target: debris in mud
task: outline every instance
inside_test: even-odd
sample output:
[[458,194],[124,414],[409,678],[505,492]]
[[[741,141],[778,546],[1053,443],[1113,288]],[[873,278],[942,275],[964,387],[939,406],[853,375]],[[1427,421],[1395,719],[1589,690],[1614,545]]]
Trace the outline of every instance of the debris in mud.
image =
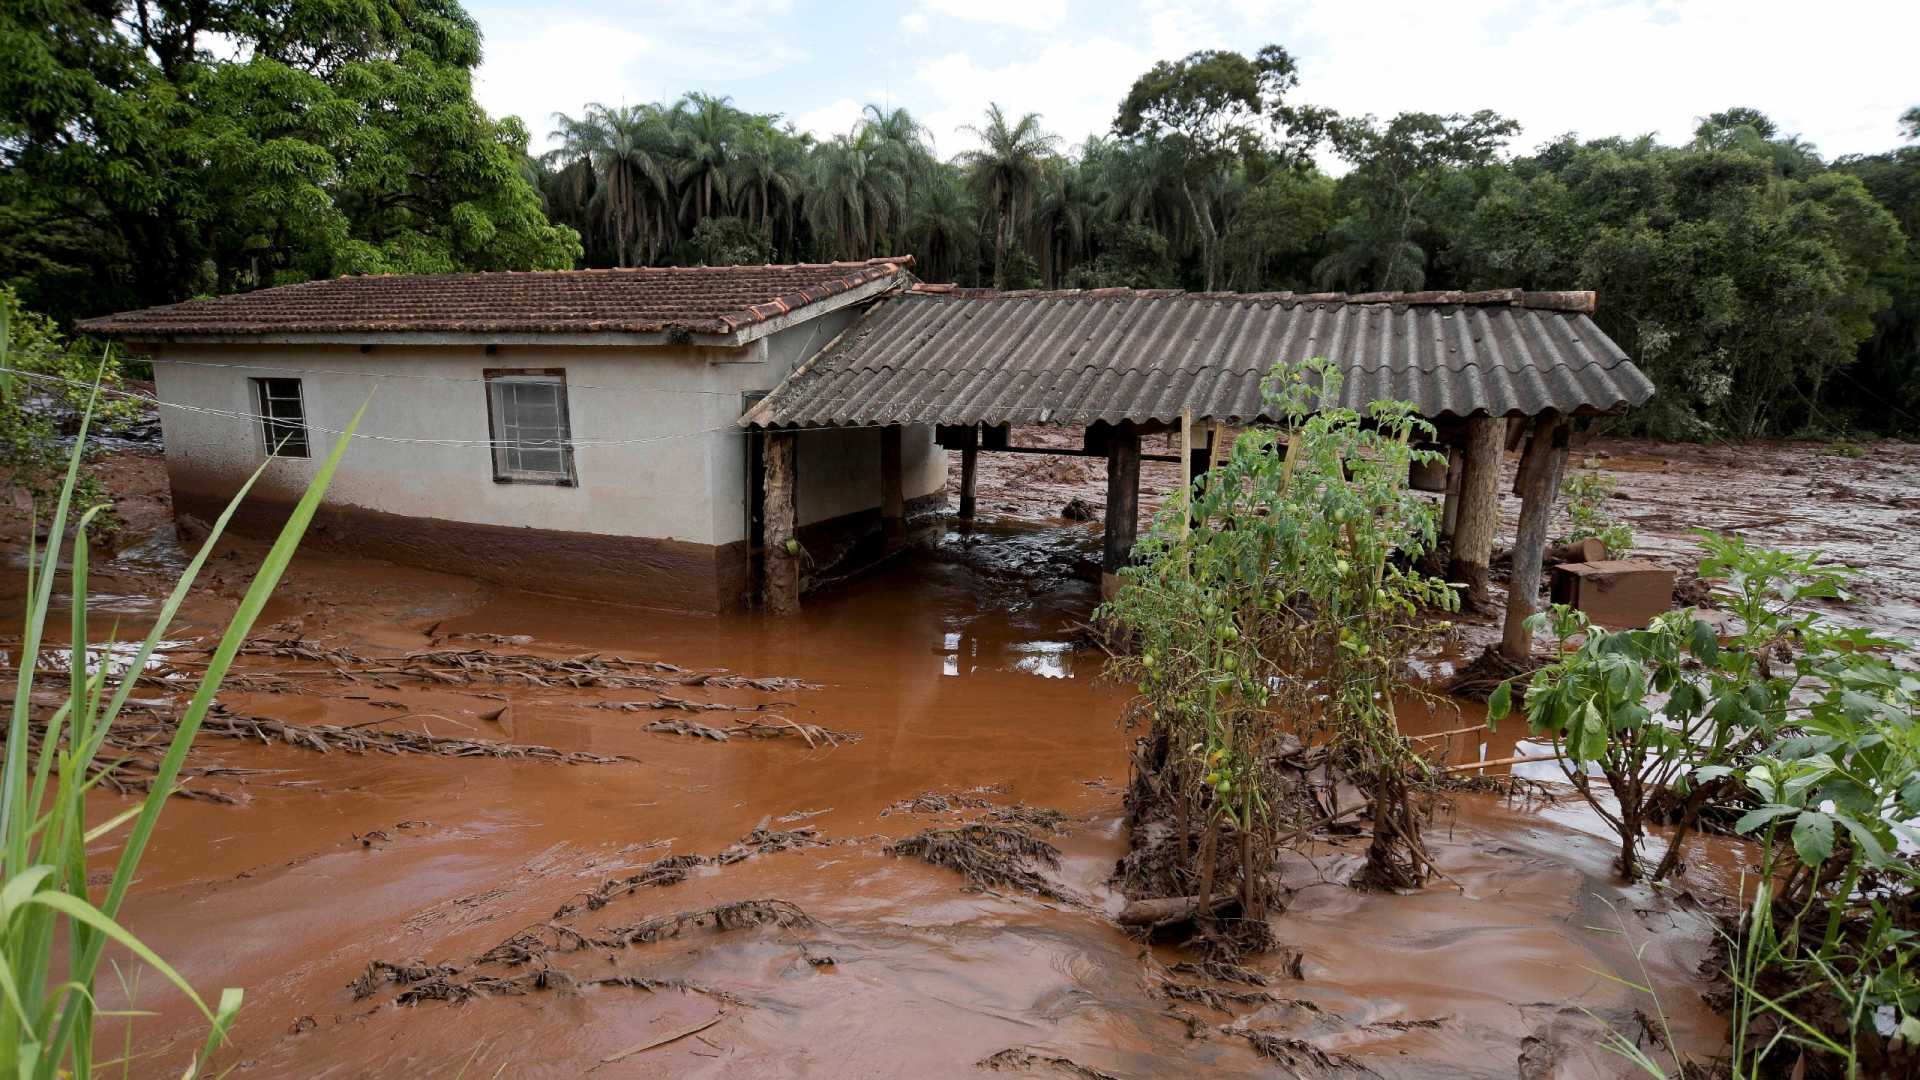
[[723,866],[732,865],[753,856],[811,847],[824,846],[826,842],[815,828],[806,826],[791,830],[772,830],[768,828],[769,820],[765,818],[745,837],[712,858],[714,864]]
[[1256,986],[1268,986],[1271,980],[1262,973],[1229,960],[1211,958],[1198,961],[1182,961],[1173,965],[1170,970],[1176,973],[1192,975],[1228,982],[1233,982]]
[[676,884],[685,881],[693,869],[707,865],[730,866],[757,855],[826,845],[827,841],[812,826],[789,830],[770,830],[768,819],[764,818],[748,835],[715,855],[683,854],[664,857],[647,864],[631,875],[609,880],[593,891],[579,894],[555,911],[552,918],[560,920],[581,910],[597,911],[613,900],[645,889]]
[[1079,1080],[1120,1080],[1112,1074],[1078,1063],[1067,1057],[1049,1054],[1022,1047],[1011,1047],[1000,1051],[976,1063],[976,1068],[994,1071],[1018,1071],[1028,1073],[1044,1070]]
[[364,656],[344,647],[329,646],[301,638],[273,639],[255,638],[242,645],[242,654],[273,656],[327,663],[331,670],[322,672],[236,672],[237,677],[271,676],[284,680],[302,676],[330,675],[354,682],[406,678],[443,685],[516,685],[548,688],[665,689],[676,687],[702,687],[718,689],[750,689],[768,692],[818,688],[815,684],[783,676],[751,677],[720,670],[691,672],[676,665],[591,652],[563,659],[475,649],[465,650],[429,649],[392,656]]
[[749,712],[762,712],[777,707],[794,707],[794,702],[766,702],[748,705],[713,702],[697,702],[661,693],[652,699],[641,701],[604,701],[588,703],[587,707],[630,712],[672,710],[691,712],[718,711]]
[[207,714],[201,729],[202,734],[231,738],[254,739],[270,744],[276,740],[295,746],[328,754],[336,750],[357,754],[377,751],[391,754],[412,753],[454,757],[486,757],[544,761],[566,764],[613,764],[638,760],[628,756],[605,756],[582,751],[568,751],[536,744],[513,744],[430,735],[421,732],[376,730],[321,724],[296,724],[267,717],[239,715],[217,704]]
[[879,815],[883,817],[896,813],[920,813],[929,814],[954,813],[971,809],[983,809],[995,805],[983,794],[1000,790],[992,787],[982,787],[960,792],[941,792],[929,790],[911,798],[898,801],[881,810]]
[[894,856],[915,856],[929,863],[957,871],[965,877],[970,891],[988,891],[1003,887],[1013,887],[1077,906],[1084,902],[1061,889],[1028,865],[1033,862],[1051,869],[1058,869],[1060,850],[1023,827],[989,823],[970,823],[950,828],[931,828],[890,844],[885,851]]
[[1281,1000],[1268,991],[1213,987],[1177,982],[1164,982],[1158,988],[1163,995],[1173,1000],[1198,1004],[1217,1011],[1230,1014],[1234,1011],[1229,1005],[1269,1004]]
[[1069,815],[1057,809],[1031,806],[1021,801],[1010,806],[996,807],[981,815],[979,821],[1001,824],[1026,826],[1054,833],[1062,832]]
[[646,731],[709,739],[713,741],[726,742],[737,736],[748,738],[767,738],[794,737],[806,742],[809,747],[834,747],[862,739],[861,733],[835,730],[774,715],[770,721],[736,721],[725,729],[690,720],[674,719],[655,720],[646,725]]
[[1349,1054],[1324,1050],[1308,1041],[1257,1029],[1233,1026],[1226,1026],[1221,1029],[1224,1033],[1245,1038],[1261,1056],[1279,1061],[1297,1072],[1308,1067],[1323,1071],[1348,1070],[1375,1076],[1380,1075]]
[[814,920],[795,904],[780,899],[757,899],[733,902],[710,908],[658,916],[630,926],[611,928],[611,938],[595,938],[593,944],[602,946],[612,943],[623,945],[648,944],[680,935],[686,928],[711,926],[717,933],[766,925],[781,929],[804,928],[814,925]]
[[1062,508],[1059,516],[1066,520],[1081,522],[1088,522],[1098,520],[1101,516],[1099,510],[1083,499],[1076,497],[1069,500]]
[[632,894],[642,889],[677,884],[686,880],[691,870],[710,862],[705,856],[694,854],[671,855],[649,863],[636,873],[622,878],[608,880],[594,891],[580,894],[579,903],[571,899],[552,914],[554,919],[564,918],[580,910],[583,906],[587,910],[598,910],[615,898]]

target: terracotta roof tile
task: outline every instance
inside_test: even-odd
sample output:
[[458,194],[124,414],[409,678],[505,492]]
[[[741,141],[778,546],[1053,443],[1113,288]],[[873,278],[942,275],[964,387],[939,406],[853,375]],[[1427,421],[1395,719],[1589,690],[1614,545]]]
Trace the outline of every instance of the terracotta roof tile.
[[346,276],[122,313],[80,322],[81,331],[109,335],[256,335],[298,333],[415,332],[438,333],[651,333],[669,331],[722,336],[877,280],[903,276],[911,255],[831,264],[614,269],[535,272]]

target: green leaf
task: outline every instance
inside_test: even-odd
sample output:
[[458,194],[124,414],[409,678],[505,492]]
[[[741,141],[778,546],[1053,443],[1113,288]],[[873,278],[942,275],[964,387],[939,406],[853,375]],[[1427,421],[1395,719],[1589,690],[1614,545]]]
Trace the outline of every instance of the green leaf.
[[1834,837],[1834,820],[1832,816],[1818,811],[1806,811],[1796,820],[1792,833],[1793,845],[1802,862],[1809,866],[1822,865],[1832,853]]
[[1890,861],[1888,851],[1881,841],[1866,824],[1848,815],[1838,815],[1837,820],[1847,830],[1870,864],[1877,867],[1887,866]]
[[[1511,680],[1505,680],[1498,684],[1488,699],[1487,708],[1488,729],[1494,729],[1498,722],[1504,719],[1510,713],[1512,702],[1512,689]],[[1920,786],[1920,780],[1916,780],[1915,784]]]
[[1797,807],[1775,804],[1756,809],[1742,816],[1734,825],[1734,832],[1744,834],[1751,833],[1768,822],[1788,814],[1799,812]]

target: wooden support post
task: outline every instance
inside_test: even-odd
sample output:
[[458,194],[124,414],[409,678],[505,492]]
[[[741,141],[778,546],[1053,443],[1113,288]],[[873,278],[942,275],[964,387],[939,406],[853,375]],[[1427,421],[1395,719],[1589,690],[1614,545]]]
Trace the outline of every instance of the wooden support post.
[[1461,489],[1448,580],[1468,586],[1462,605],[1470,610],[1484,609],[1489,602],[1488,575],[1494,537],[1499,518],[1499,478],[1504,449],[1506,420],[1498,417],[1475,417],[1468,420],[1468,440],[1464,455]]
[[1109,598],[1116,592],[1119,584],[1118,571],[1128,563],[1136,539],[1139,483],[1140,437],[1131,424],[1121,424],[1108,434],[1108,457],[1102,574],[1102,597]]
[[[1195,487],[1207,470],[1196,461],[1193,434],[1193,414],[1190,406],[1182,409],[1181,426],[1181,460],[1187,464],[1186,486],[1183,490],[1181,504],[1186,513],[1182,525],[1182,536],[1186,535],[1193,523],[1192,506]],[[1211,447],[1209,443],[1208,453],[1210,462]]]
[[968,425],[961,447],[962,463],[958,518],[962,531],[970,530],[976,515],[976,479],[979,450],[979,429],[977,425]]
[[884,550],[890,553],[904,546],[906,539],[902,454],[903,430],[900,425],[890,425],[881,429],[881,459],[882,515]]
[[764,564],[763,602],[769,614],[784,615],[797,613],[800,608],[800,560],[796,534],[795,478],[796,438],[793,432],[774,430],[767,432],[764,455]]
[[1518,479],[1523,502],[1512,558],[1508,600],[1501,650],[1509,659],[1524,660],[1532,656],[1532,632],[1524,623],[1536,610],[1548,527],[1568,451],[1571,428],[1566,418],[1550,412],[1537,420],[1521,462]]
[[1446,450],[1448,461],[1447,477],[1440,524],[1442,537],[1450,539],[1454,536],[1457,524],[1465,462],[1465,453],[1462,447],[1448,446]]

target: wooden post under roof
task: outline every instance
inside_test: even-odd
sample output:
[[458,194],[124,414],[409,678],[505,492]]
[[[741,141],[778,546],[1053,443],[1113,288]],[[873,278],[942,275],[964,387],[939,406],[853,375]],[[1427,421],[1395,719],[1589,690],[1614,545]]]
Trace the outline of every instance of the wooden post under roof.
[[1568,451],[1571,428],[1566,418],[1550,411],[1536,419],[1533,432],[1522,459],[1517,480],[1523,503],[1513,551],[1508,601],[1501,650],[1506,657],[1518,660],[1531,658],[1533,632],[1524,624],[1536,609],[1549,523]]
[[800,608],[800,560],[796,548],[795,462],[796,438],[793,432],[777,430],[767,431],[764,455],[764,511],[763,602],[769,614],[782,615],[797,613]]
[[1470,610],[1484,609],[1489,602],[1488,575],[1494,537],[1499,518],[1499,480],[1507,423],[1502,417],[1471,417],[1467,423],[1468,435],[1461,480],[1461,490],[1447,580],[1467,586],[1462,605]]
[[968,425],[961,450],[962,458],[961,482],[959,498],[958,519],[963,531],[970,529],[976,516],[976,479],[980,437],[978,425]]
[[1140,456],[1140,435],[1131,423],[1122,423],[1107,433],[1108,459],[1102,573],[1102,598],[1109,598],[1116,592],[1119,584],[1118,571],[1128,563],[1137,533]]
[[881,429],[881,459],[882,515],[884,550],[891,553],[904,546],[906,540],[905,511],[903,488],[903,428],[899,425],[889,425]]
[[1461,495],[1465,458],[1464,448],[1450,445],[1446,449],[1448,465],[1440,524],[1440,535],[1450,540],[1455,534]]

